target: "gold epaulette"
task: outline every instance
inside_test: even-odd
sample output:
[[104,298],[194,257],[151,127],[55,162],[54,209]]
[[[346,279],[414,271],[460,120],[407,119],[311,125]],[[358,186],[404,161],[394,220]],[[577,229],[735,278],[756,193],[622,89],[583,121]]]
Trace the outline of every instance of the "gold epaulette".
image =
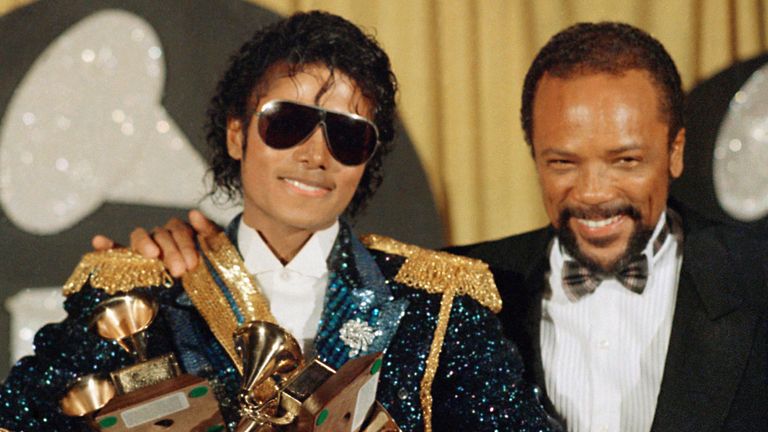
[[118,292],[127,292],[138,287],[161,286],[169,287],[173,285],[173,280],[164,267],[163,262],[157,259],[146,258],[128,249],[121,248],[95,252],[85,254],[63,287],[63,295],[68,296],[77,292],[89,281],[92,287],[104,290],[109,294],[114,294]]
[[369,248],[391,254],[402,256],[406,259],[395,277],[395,281],[435,294],[441,294],[440,308],[429,352],[426,360],[425,371],[420,384],[420,400],[422,407],[425,432],[432,432],[432,399],[431,389],[439,364],[439,359],[450,318],[453,302],[456,295],[467,295],[497,314],[501,310],[502,302],[488,265],[482,261],[438,251],[424,249],[417,246],[406,244],[384,236],[370,234],[360,239]]
[[439,251],[424,249],[414,245],[403,243],[388,237],[369,233],[360,240],[369,248],[391,254],[403,256],[406,260],[395,277],[395,281],[434,293],[443,293],[447,290],[453,290],[455,295],[467,295],[496,314],[501,310],[502,302],[492,274],[489,269],[487,264],[483,261]]

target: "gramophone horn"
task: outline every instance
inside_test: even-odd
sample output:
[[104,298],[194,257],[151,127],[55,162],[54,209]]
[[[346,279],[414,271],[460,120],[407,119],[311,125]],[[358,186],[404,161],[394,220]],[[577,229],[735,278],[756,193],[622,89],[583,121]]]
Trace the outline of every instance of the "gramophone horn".
[[242,390],[251,395],[255,387],[277,374],[279,378],[284,378],[303,364],[303,358],[300,347],[294,338],[286,331],[276,324],[262,321],[254,321],[245,324],[236,330],[234,334],[235,347],[243,362],[243,383]]
[[242,325],[233,335],[236,349],[243,362],[243,382],[240,393],[241,408],[245,414],[236,428],[237,432],[271,430],[269,425],[285,425],[293,421],[294,413],[287,413],[280,417],[276,417],[278,409],[277,403],[281,384],[297,372],[304,362],[300,347],[293,336],[276,324],[262,321],[254,321]]
[[81,377],[72,384],[67,393],[60,401],[60,406],[64,414],[75,417],[80,417],[92,414],[107,404],[115,395],[116,391],[112,383],[107,379],[94,374]]
[[125,350],[137,356],[140,361],[146,360],[146,330],[155,318],[158,308],[157,303],[152,299],[146,296],[133,293],[126,293],[106,300],[98,305],[90,322],[90,327],[104,339],[117,341]]

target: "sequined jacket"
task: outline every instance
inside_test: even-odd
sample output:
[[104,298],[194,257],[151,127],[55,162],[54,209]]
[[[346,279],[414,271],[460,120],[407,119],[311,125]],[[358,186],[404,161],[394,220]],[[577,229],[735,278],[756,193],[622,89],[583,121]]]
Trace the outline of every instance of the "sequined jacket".
[[[385,356],[377,396],[404,431],[434,430],[439,431],[543,431],[555,429],[539,401],[535,390],[522,379],[523,365],[516,347],[501,336],[500,323],[486,305],[493,304],[497,289],[477,285],[485,280],[487,270],[481,262],[421,249],[376,236],[365,238],[366,248],[343,223],[329,260],[329,285],[315,343],[317,356],[336,369],[350,358],[384,350]],[[45,326],[35,336],[35,355],[20,359],[0,389],[0,426],[17,431],[87,431],[82,422],[64,416],[57,406],[67,387],[76,377],[95,372],[108,372],[132,363],[131,357],[112,342],[105,342],[86,328],[95,307],[110,295],[93,287],[92,280],[66,299],[65,308],[69,316],[62,322]],[[239,418],[236,399],[241,379],[226,348],[218,340],[179,282],[171,287],[137,288],[157,298],[161,311],[149,330],[149,356],[173,351],[186,372],[209,378],[230,430]],[[343,325],[353,320],[365,322],[376,332],[372,343],[361,350],[351,349],[338,334]],[[208,260],[205,267],[220,288],[225,284]],[[229,229],[229,238],[236,238],[235,229]]]

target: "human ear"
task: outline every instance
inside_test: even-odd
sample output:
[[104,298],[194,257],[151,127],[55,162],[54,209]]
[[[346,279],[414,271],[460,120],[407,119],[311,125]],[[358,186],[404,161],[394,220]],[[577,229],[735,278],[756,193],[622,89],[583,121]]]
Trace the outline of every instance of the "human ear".
[[674,140],[671,144],[669,154],[669,164],[670,176],[673,178],[678,178],[682,174],[684,166],[683,157],[684,157],[685,137],[685,128],[681,128],[678,132]]
[[243,142],[244,136],[242,128],[242,122],[240,119],[230,118],[227,121],[227,149],[229,156],[235,160],[241,160],[243,155]]

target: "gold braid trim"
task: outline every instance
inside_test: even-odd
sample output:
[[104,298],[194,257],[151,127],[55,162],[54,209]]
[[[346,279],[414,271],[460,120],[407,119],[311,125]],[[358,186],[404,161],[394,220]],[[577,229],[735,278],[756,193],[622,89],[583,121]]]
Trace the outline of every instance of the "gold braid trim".
[[203,263],[199,263],[195,269],[186,273],[182,277],[182,286],[194,305],[206,322],[212,333],[224,349],[237,368],[238,372],[242,374],[242,360],[236,352],[232,335],[238,326],[238,321],[227,300],[214,281],[207,268]]
[[420,399],[422,407],[425,427],[425,432],[431,432],[432,428],[431,424],[432,418],[432,406],[433,400],[431,392],[432,385],[439,365],[439,358],[446,331],[448,326],[454,295],[452,291],[446,291],[443,295],[441,299],[440,309],[438,319],[425,368],[425,372],[420,384]]
[[277,324],[276,320],[271,312],[268,301],[258,287],[258,283],[247,270],[245,264],[236,248],[229,240],[224,232],[205,238],[200,238],[199,242],[202,250],[231,293],[246,322],[258,320]]
[[407,258],[396,276],[394,281],[425,290],[430,293],[443,293],[451,290],[456,295],[467,295],[496,314],[501,310],[502,302],[492,274],[489,269],[487,264],[483,261],[439,251],[424,249],[417,246],[403,243],[387,237],[374,234],[369,234],[361,239],[364,244],[370,248],[392,254],[403,256]]
[[[241,256],[228,239],[224,232],[204,238],[198,237],[201,250],[227,287],[243,317],[244,322],[259,320],[277,323],[269,308],[268,302],[261,292],[255,279],[248,273]],[[225,295],[217,285],[204,263],[200,263],[194,271],[188,272],[182,277],[182,285],[196,308],[203,317],[217,340],[223,347],[242,375],[242,361],[234,348],[233,334],[240,324]]]
[[364,244],[372,249],[406,257],[405,261],[395,277],[395,281],[436,294],[442,294],[440,309],[423,377],[420,386],[420,397],[423,413],[425,432],[431,432],[432,408],[433,400],[431,390],[438,366],[442,346],[449,322],[453,300],[456,295],[467,295],[497,314],[501,310],[502,302],[488,265],[482,261],[438,251],[423,249],[417,246],[406,244],[384,236],[369,234],[361,239]]
[[128,249],[119,248],[85,254],[63,287],[63,295],[68,296],[79,291],[89,280],[92,287],[101,289],[111,295],[120,292],[128,292],[137,287],[162,286],[169,287],[173,285],[173,280],[164,267],[163,262],[157,259],[146,258]]

